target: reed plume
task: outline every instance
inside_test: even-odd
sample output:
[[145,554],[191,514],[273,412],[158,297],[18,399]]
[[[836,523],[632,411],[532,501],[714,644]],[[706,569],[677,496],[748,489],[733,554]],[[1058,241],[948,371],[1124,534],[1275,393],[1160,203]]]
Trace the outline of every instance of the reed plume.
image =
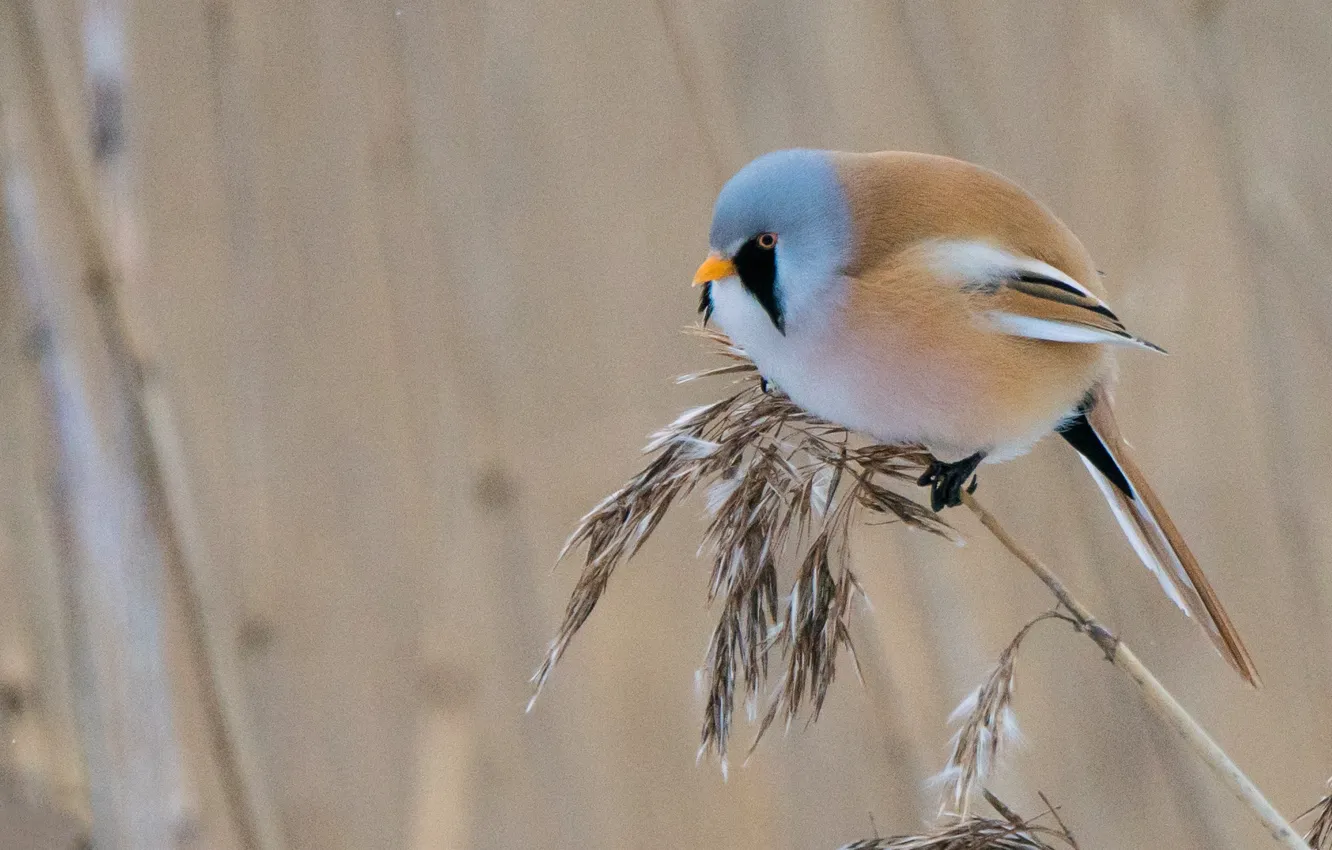
[[985,799],[999,814],[999,818],[968,815],[942,822],[924,833],[862,840],[844,846],[839,850],[1062,850],[1080,850],[1071,833],[1045,795],[1041,796],[1055,825],[1042,825],[1022,818],[987,790],[983,792]]
[[1006,748],[1021,736],[1012,704],[1016,681],[1016,663],[1018,651],[1024,639],[1036,624],[1049,619],[1070,620],[1061,613],[1050,611],[1032,620],[1021,629],[1003,650],[995,667],[981,684],[963,699],[948,719],[958,727],[951,741],[951,751],[945,767],[933,780],[942,790],[940,813],[951,812],[964,816],[969,813],[969,804],[974,792],[983,785]]
[[[952,530],[931,510],[891,488],[890,484],[913,484],[931,460],[920,446],[859,445],[846,430],[806,413],[781,392],[763,382],[753,364],[722,335],[701,330],[730,363],[680,380],[730,375],[740,387],[720,401],[688,411],[654,436],[644,451],[651,457],[641,471],[582,518],[559,556],[585,545],[584,566],[554,640],[533,679],[538,692],[605,590],[614,570],[638,551],[673,503],[697,490],[706,488],[710,522],[703,541],[713,560],[707,597],[721,609],[709,642],[704,671],[706,700],[700,754],[711,749],[725,759],[737,697],[768,701],[755,741],[780,717],[788,724],[807,706],[816,719],[833,680],[840,650],[854,657],[850,625],[856,601],[863,595],[849,561],[847,540],[852,519],[863,511],[948,537]],[[794,565],[794,576],[783,586],[783,565]],[[768,695],[768,679],[775,668],[776,683]]]
[[1314,822],[1304,837],[1305,842],[1314,850],[1332,850],[1332,779],[1328,779],[1329,792],[1320,801],[1302,815],[1301,818],[1310,814],[1316,814]]

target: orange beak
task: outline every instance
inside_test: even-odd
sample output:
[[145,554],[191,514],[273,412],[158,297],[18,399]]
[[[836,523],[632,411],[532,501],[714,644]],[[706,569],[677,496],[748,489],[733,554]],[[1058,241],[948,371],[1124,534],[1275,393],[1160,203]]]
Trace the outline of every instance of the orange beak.
[[693,279],[693,285],[698,286],[735,275],[737,271],[732,261],[723,257],[719,253],[714,252],[709,254],[696,272]]

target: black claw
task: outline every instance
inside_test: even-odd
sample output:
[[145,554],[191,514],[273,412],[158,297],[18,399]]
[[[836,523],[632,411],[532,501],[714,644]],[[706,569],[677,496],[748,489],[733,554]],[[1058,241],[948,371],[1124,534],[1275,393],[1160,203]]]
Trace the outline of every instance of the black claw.
[[960,506],[962,502],[962,492],[974,493],[978,483],[975,470],[985,456],[985,452],[978,452],[963,460],[953,463],[946,463],[934,459],[917,482],[920,486],[927,486],[931,487],[930,500],[932,510],[937,512],[946,507]]

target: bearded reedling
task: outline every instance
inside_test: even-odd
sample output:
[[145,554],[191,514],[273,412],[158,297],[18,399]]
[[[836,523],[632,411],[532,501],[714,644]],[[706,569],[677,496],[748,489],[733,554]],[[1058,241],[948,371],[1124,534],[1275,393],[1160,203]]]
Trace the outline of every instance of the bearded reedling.
[[1013,459],[1049,432],[1056,432],[1078,451],[1139,557],[1155,573],[1168,596],[1201,625],[1226,660],[1253,686],[1259,684],[1255,665],[1203,572],[1133,458],[1115,422],[1110,397],[1116,348],[1162,349],[1131,333],[1107,305],[1089,254],[1068,228],[1020,187],[992,171],[947,157],[905,152],[850,153],[786,149],[757,158],[733,177],[717,198],[710,234],[711,251],[693,281],[703,288],[701,308],[755,361],[762,375],[813,414],[886,443],[920,443],[935,457],[920,483],[929,486],[934,510],[959,504],[979,465]]

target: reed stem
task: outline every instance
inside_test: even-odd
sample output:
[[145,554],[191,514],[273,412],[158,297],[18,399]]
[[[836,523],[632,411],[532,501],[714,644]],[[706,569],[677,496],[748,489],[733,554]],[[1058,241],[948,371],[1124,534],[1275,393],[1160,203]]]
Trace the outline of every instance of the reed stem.
[[963,492],[963,502],[1004,547],[1037,575],[1077,623],[1079,630],[1087,634],[1105,653],[1107,658],[1138,686],[1147,704],[1180,734],[1238,799],[1253,812],[1276,841],[1291,850],[1310,850],[1309,846],[1267,799],[1252,781],[1202,727],[1165,688],[1124,642],[1103,626],[1067,589],[1059,577],[1019,544],[1003,527],[994,516],[971,495]]

